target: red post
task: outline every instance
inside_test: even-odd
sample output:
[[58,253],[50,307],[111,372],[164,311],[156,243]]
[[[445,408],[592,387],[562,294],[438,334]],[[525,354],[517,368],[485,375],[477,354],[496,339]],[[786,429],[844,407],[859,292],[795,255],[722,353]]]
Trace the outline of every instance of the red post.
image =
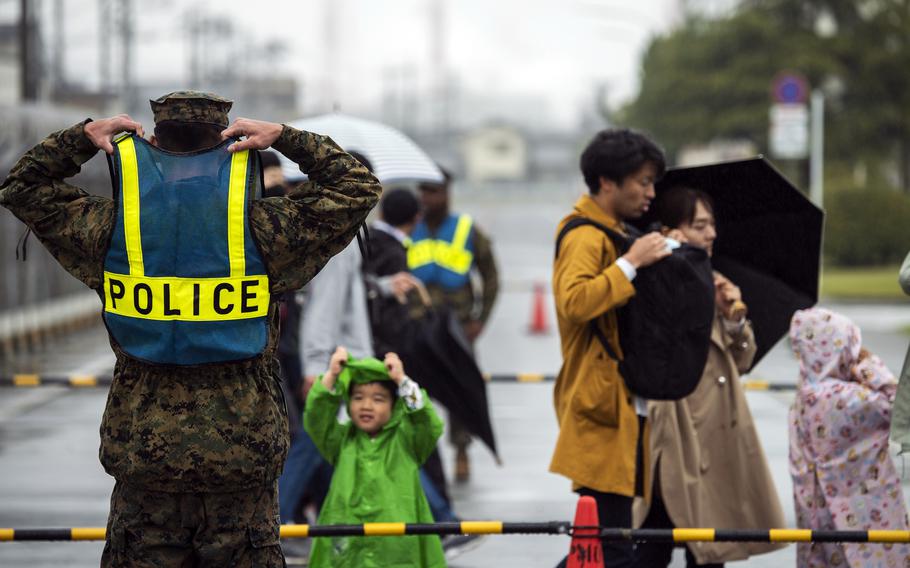
[[594,498],[589,496],[581,496],[578,501],[574,523],[574,527],[591,527],[589,528],[576,528],[573,534],[566,568],[604,568],[604,559],[601,541],[599,537],[599,521],[596,502]]

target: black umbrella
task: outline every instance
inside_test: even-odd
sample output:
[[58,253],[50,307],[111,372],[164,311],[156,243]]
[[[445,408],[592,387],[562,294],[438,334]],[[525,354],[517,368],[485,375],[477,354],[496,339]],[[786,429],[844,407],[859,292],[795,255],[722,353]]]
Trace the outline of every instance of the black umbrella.
[[[809,200],[767,160],[760,156],[753,159],[670,169],[657,185],[657,193],[681,185],[705,191],[713,198],[718,236],[714,246],[713,267],[740,287],[754,328],[758,348],[753,367],[788,330],[790,319],[796,310],[808,308],[817,302],[824,213]],[[641,223],[646,226],[654,218],[645,218]]]
[[486,394],[486,382],[473,356],[472,351],[460,325],[452,313],[444,308],[438,307],[428,310],[422,318],[408,323],[399,338],[399,353],[409,374],[434,398],[440,402],[463,423],[468,430],[485,444],[499,461]]

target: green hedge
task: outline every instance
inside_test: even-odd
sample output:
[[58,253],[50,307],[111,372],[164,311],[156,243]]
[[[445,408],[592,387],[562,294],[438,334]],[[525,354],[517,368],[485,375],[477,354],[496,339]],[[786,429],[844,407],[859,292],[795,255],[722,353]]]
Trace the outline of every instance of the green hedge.
[[825,262],[835,266],[879,266],[900,263],[910,249],[910,195],[894,191],[877,189],[873,190],[847,190],[825,196],[826,223],[824,241]]

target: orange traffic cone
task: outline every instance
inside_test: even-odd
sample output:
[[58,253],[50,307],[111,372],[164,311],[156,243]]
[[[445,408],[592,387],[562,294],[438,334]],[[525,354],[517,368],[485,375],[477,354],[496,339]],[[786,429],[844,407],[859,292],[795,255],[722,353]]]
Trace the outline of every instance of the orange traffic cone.
[[599,531],[599,521],[596,502],[592,496],[581,496],[578,501],[574,523],[575,527],[567,562],[567,568],[604,568],[604,559],[601,541],[598,535]]
[[545,291],[543,284],[538,283],[534,285],[534,295],[531,319],[528,331],[532,334],[545,334],[549,333],[549,326],[547,321]]

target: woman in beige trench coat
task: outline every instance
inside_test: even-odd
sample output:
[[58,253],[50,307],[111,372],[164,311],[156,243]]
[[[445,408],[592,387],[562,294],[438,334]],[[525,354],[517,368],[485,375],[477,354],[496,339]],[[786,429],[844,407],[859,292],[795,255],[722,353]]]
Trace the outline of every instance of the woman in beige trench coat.
[[[651,461],[653,485],[651,502],[640,505],[637,518],[645,517],[643,528],[693,527],[753,529],[782,527],[784,523],[782,508],[739,379],[739,374],[750,367],[756,348],[751,325],[745,318],[745,308],[738,288],[721,274],[715,274],[717,313],[713,325],[708,359],[700,383],[691,395],[679,401],[653,401],[649,404]],[[697,190],[679,187],[661,194],[655,206],[658,217],[673,236],[711,252],[715,236],[713,206],[709,195]],[[687,566],[717,567],[728,561],[742,560],[780,548],[782,544],[717,542],[713,543],[689,543],[686,550]],[[672,543],[641,545],[638,551],[639,565],[651,567],[668,566],[672,552]]]

